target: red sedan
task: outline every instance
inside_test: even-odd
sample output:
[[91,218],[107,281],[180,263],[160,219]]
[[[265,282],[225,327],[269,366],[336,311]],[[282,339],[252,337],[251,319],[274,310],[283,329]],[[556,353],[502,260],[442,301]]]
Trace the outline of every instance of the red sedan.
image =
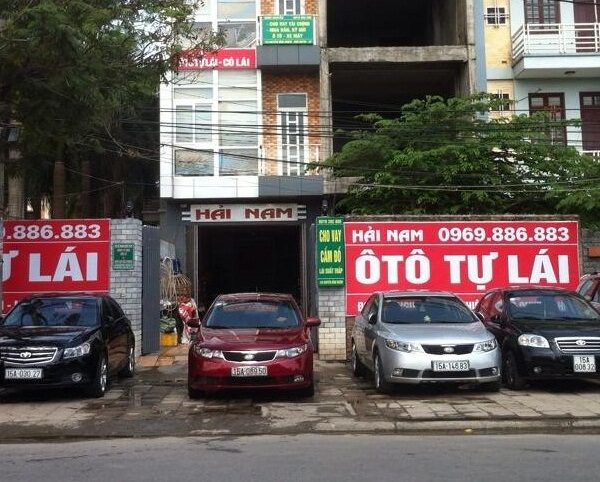
[[199,398],[204,392],[228,389],[275,389],[296,390],[307,396],[314,395],[313,362],[314,349],[309,329],[320,324],[319,318],[303,318],[299,308],[291,295],[268,293],[241,293],[218,296],[207,312],[201,324],[197,337],[190,347],[188,358],[188,391],[190,398]]

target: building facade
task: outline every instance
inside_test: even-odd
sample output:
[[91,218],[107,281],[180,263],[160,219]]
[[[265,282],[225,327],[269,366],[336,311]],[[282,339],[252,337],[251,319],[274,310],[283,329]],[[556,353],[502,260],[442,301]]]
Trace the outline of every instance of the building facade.
[[485,0],[484,10],[487,75],[487,91],[509,101],[504,107],[507,113],[527,114],[542,110],[549,112],[555,119],[581,119],[581,126],[553,131],[552,142],[569,144],[586,153],[600,157],[600,0],[565,2],[550,0]]
[[317,338],[323,359],[345,358],[345,309],[336,303],[335,290],[317,289],[314,275],[315,217],[326,214],[344,188],[343,183],[330,179],[318,164],[342,146],[345,138],[336,132],[358,126],[357,114],[374,113],[396,118],[403,103],[426,95],[457,96],[477,91],[474,0],[379,0],[376,7],[362,0],[206,0],[194,18],[200,28],[224,31],[227,44],[216,53],[187,53],[160,93],[161,123],[160,191],[161,195],[161,239],[173,244],[184,271],[193,280],[195,297],[200,304],[209,304],[218,293],[241,291],[282,291],[294,294],[307,314],[321,316],[323,323]]

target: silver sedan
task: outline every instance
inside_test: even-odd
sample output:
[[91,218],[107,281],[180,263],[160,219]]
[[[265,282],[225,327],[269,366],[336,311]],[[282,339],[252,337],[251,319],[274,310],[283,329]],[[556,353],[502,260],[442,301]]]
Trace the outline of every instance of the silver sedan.
[[378,292],[371,295],[360,314],[356,316],[352,334],[352,367],[355,375],[359,376],[367,369],[373,372],[376,389],[384,393],[389,392],[393,384],[400,383],[416,384],[421,383],[473,383],[484,384],[492,391],[499,391],[501,361],[500,352],[495,338],[467,306],[455,295],[445,292],[419,291],[395,291],[391,292]]

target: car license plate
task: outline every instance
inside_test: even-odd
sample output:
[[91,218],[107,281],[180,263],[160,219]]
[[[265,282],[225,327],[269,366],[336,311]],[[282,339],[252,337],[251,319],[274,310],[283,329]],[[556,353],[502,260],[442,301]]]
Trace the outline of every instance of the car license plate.
[[5,379],[42,379],[43,375],[43,372],[41,368],[6,368],[5,371]]
[[267,366],[247,366],[245,367],[235,367],[231,369],[231,373],[232,377],[246,377],[263,376],[267,376]]
[[574,363],[573,368],[574,372],[596,372],[596,365],[594,356],[574,356]]
[[432,363],[433,367],[433,371],[439,372],[448,371],[468,371],[470,367],[469,365],[469,361],[433,361]]

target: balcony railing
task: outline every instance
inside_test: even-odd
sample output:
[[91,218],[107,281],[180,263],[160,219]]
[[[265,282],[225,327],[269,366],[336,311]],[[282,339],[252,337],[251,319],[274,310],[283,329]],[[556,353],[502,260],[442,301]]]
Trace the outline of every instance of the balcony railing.
[[561,23],[557,24],[530,24],[520,27],[512,37],[513,59],[518,60],[524,56],[544,56],[600,53],[600,23],[586,23],[568,24]]
[[[284,176],[296,176],[313,175],[317,174],[311,164],[318,164],[320,161],[320,150],[321,146],[317,144],[306,144],[302,146],[290,145],[283,145],[280,151],[281,159],[278,160],[281,166],[279,172]],[[265,158],[261,163],[259,175],[268,175],[269,170],[267,164],[274,161]]]
[[586,154],[595,158],[598,160],[600,160],[600,150],[585,150],[584,149],[583,154]]

